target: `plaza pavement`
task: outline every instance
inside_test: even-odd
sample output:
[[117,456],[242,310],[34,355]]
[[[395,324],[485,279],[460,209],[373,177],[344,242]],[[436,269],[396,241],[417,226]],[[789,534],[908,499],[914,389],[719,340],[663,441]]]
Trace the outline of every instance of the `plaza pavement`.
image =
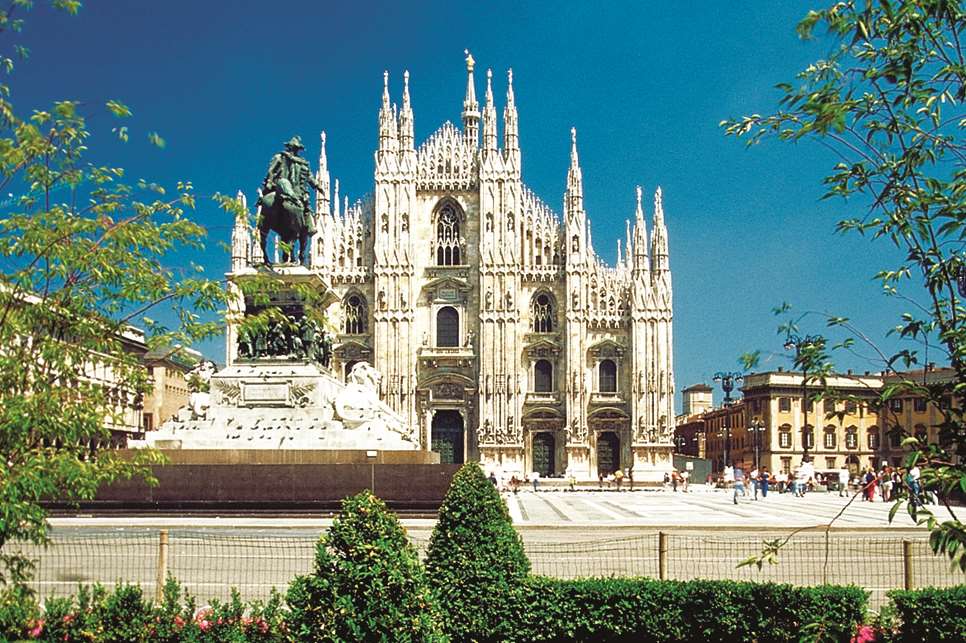
[[[601,527],[612,528],[716,528],[734,530],[763,528],[776,529],[823,526],[834,520],[834,528],[880,529],[907,529],[916,527],[904,511],[898,513],[891,524],[887,518],[893,503],[865,502],[858,498],[835,520],[852,496],[840,497],[837,493],[813,492],[800,499],[788,494],[769,493],[767,498],[752,500],[750,491],[734,505],[731,490],[709,490],[703,486],[693,487],[689,492],[653,489],[628,491],[604,490],[539,490],[535,494],[528,485],[517,493],[503,492],[514,525],[521,529],[558,527],[563,530]],[[109,516],[91,516],[80,515],[54,517],[49,520],[55,531],[68,532],[102,528],[269,529],[318,529],[331,525],[331,517],[291,516]],[[435,519],[403,517],[403,523],[411,530],[431,529]],[[930,506],[939,519],[949,519],[949,513],[945,508]]]

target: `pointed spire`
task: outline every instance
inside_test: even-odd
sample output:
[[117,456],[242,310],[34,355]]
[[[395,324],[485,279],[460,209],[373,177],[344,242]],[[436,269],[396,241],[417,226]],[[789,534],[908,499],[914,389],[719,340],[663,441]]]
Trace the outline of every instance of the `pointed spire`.
[[632,242],[631,225],[629,219],[625,219],[625,261],[630,268],[632,258]]
[[496,116],[492,86],[492,70],[487,69],[487,83],[485,95],[485,105],[483,115],[483,149],[489,151],[495,151],[497,148]]
[[398,122],[399,149],[403,151],[414,151],[414,145],[413,122],[414,121],[409,89],[409,73],[406,69],[403,76],[404,84],[402,102],[402,106],[399,115]]
[[333,198],[333,216],[338,217],[340,216],[339,206],[340,204],[339,192],[340,186],[338,177],[337,179],[336,177]]
[[573,214],[583,210],[582,177],[582,173],[579,164],[576,137],[576,128],[571,127],[571,138],[572,142],[570,167],[568,171],[566,200],[568,213]]
[[648,240],[642,202],[642,186],[636,186],[636,204],[634,234],[634,268],[637,270],[649,270],[648,253]]
[[379,150],[383,152],[390,151],[395,151],[397,148],[397,134],[396,119],[394,114],[394,110],[390,103],[388,84],[388,71],[384,71],[384,85],[382,97],[382,103],[379,114]]
[[620,268],[623,261],[622,248],[622,244],[621,239],[617,238],[617,252],[616,267]]
[[659,186],[656,190],[654,198],[654,206],[653,227],[651,239],[651,256],[654,264],[652,264],[654,272],[663,272],[669,270],[668,257],[668,247],[667,232],[664,220],[662,197],[662,191]]
[[330,211],[329,174],[327,164],[326,137],[326,131],[320,132],[320,148],[318,168],[316,172],[316,179],[322,188],[317,192],[316,199],[316,215],[328,215]]
[[506,99],[506,104],[504,110],[504,148],[507,153],[508,158],[515,157],[519,163],[518,121],[518,117],[513,88],[513,72],[511,68],[508,71],[508,85]]
[[467,145],[475,149],[478,145],[479,117],[479,106],[476,99],[473,72],[475,61],[467,48],[464,52],[466,56],[467,78],[467,87],[463,105],[462,120],[463,126],[464,140]]
[[236,201],[239,206],[239,210],[236,214],[232,235],[231,267],[233,271],[242,270],[251,263],[251,233],[248,218],[247,200],[243,192],[239,190],[236,195]]

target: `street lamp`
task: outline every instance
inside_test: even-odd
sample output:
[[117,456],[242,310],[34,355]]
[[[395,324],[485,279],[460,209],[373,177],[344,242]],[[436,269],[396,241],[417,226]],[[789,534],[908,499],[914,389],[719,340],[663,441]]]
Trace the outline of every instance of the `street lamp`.
[[[814,352],[823,348],[826,340],[820,335],[807,335],[803,337],[795,335],[789,335],[784,346],[785,350],[795,349],[795,362],[800,364],[803,372],[802,391],[802,407],[803,415],[802,438],[803,450],[802,463],[809,461],[808,451],[809,445],[806,439],[807,417],[807,383],[808,351]],[[814,430],[811,437],[814,441]]]
[[723,468],[729,467],[729,455],[731,432],[730,419],[730,415],[727,410],[731,405],[732,400],[730,395],[734,387],[736,382],[743,379],[743,374],[736,372],[719,372],[714,375],[713,380],[720,383],[725,395],[723,402],[723,408],[725,409],[724,428],[725,432]]
[[761,434],[767,429],[759,417],[755,417],[748,431],[752,433],[753,442],[755,451],[755,468],[760,470],[760,448]]

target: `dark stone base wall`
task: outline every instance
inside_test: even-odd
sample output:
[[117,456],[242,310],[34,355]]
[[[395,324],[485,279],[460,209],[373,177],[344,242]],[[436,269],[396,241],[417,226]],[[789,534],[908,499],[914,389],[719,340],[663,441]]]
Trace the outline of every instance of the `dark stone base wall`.
[[[337,510],[342,499],[369,488],[393,509],[434,511],[440,506],[459,465],[421,464],[179,464],[152,466],[159,485],[152,487],[140,480],[120,481],[101,489],[94,501],[80,504],[81,511],[153,512],[176,511],[294,511]],[[69,509],[60,503],[50,503],[50,509]]]

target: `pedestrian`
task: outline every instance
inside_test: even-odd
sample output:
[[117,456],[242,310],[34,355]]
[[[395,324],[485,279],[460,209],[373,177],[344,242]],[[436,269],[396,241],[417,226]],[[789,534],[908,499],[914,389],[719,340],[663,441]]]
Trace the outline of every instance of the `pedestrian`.
[[767,469],[763,468],[760,473],[759,476],[758,484],[760,488],[763,500],[767,497],[767,495],[769,488],[769,475]]
[[622,470],[618,468],[614,473],[614,479],[618,492],[620,492],[623,479],[624,475]]
[[688,492],[690,472],[685,470],[681,473],[682,487],[682,492]]
[[493,487],[498,487],[498,481],[496,476],[494,472],[491,471],[489,478],[490,482],[495,486]]
[[680,476],[677,470],[673,469],[671,474],[672,490],[673,492],[677,492],[678,483],[680,478]]
[[760,473],[758,468],[756,466],[751,472],[749,476],[751,484],[753,488],[753,500],[758,501],[759,483],[759,479]]
[[734,469],[734,489],[733,502],[736,506],[738,502],[737,498],[739,491],[743,497],[746,495],[744,484],[744,473],[740,468],[736,467]]
[[908,486],[909,486],[911,502],[914,506],[923,506],[923,499],[921,493],[921,486],[920,482],[921,472],[917,464],[914,463],[913,467],[909,469],[906,475]]
[[870,468],[868,468],[863,479],[863,498],[865,501],[872,502],[874,501],[877,477],[874,471]]
[[571,492],[575,491],[576,478],[572,468],[568,467],[565,473],[568,480],[569,485],[569,489]]
[[540,472],[534,471],[531,475],[532,485],[534,493],[536,493],[538,489],[538,484],[540,476]]
[[519,490],[520,482],[516,474],[511,475],[510,483],[511,489],[514,494],[517,494]]
[[605,476],[605,473],[601,470],[598,475],[599,486],[599,490],[603,490],[603,484]]
[[845,496],[847,492],[849,477],[849,472],[847,468],[842,468],[838,470],[838,485],[839,497]]
[[885,468],[880,471],[879,478],[879,487],[881,492],[882,502],[891,502],[892,480],[892,476],[888,468]]
[[633,491],[634,487],[633,470],[633,466],[629,466],[627,470],[627,476],[629,484],[629,491]]
[[663,487],[665,491],[668,487],[670,483],[670,477],[669,473],[665,472],[663,479]]

